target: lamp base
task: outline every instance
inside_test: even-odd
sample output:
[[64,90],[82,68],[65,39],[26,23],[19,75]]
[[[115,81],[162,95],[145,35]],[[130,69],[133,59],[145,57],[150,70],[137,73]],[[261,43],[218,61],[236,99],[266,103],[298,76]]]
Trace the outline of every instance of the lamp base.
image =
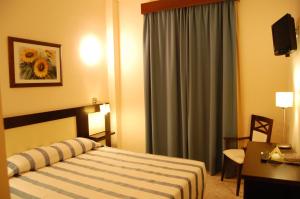
[[277,148],[278,147],[281,149],[291,149],[292,148],[291,144],[277,144]]

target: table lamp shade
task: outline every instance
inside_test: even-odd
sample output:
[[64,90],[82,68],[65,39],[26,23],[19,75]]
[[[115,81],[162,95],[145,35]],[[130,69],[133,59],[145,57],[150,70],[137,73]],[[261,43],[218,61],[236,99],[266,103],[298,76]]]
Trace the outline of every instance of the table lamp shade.
[[284,108],[293,107],[293,92],[276,92],[276,107]]
[[101,104],[100,107],[100,112],[104,114],[106,114],[110,112],[110,105],[108,104]]
[[100,112],[97,112],[93,113],[89,113],[88,116],[89,135],[92,135],[100,132],[105,131],[105,120],[104,115]]

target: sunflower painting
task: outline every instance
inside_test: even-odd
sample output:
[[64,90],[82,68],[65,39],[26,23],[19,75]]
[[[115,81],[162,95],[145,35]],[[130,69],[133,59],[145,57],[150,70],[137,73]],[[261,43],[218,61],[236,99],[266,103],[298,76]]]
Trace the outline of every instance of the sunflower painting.
[[9,50],[10,78],[10,83],[11,87],[51,86],[62,86],[60,51],[60,44],[55,44],[49,43],[30,40],[18,38],[10,37],[8,39],[9,46]]
[[52,50],[41,50],[26,48],[20,48],[20,55],[19,53],[20,61],[20,79],[28,80],[35,79],[56,79],[57,75],[55,58],[56,56],[55,54],[56,52]]

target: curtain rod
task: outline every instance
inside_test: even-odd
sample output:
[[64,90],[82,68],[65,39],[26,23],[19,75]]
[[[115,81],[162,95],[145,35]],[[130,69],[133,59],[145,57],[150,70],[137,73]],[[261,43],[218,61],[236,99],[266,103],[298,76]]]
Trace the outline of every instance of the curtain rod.
[[[141,14],[145,14],[153,12],[157,12],[162,10],[179,8],[188,7],[203,4],[208,4],[222,2],[225,0],[158,0],[156,1],[155,1],[144,3],[141,4]],[[238,0],[234,0],[236,1]]]

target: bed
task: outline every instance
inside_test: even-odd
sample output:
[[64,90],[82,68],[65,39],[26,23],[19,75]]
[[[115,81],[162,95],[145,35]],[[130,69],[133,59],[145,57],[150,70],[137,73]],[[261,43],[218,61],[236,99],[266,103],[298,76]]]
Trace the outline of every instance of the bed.
[[[8,169],[11,198],[50,198],[54,199],[67,198],[76,198],[80,199],[89,198],[149,198],[158,199],[162,198],[187,199],[203,198],[205,186],[206,173],[204,163],[199,161],[148,154],[137,153],[110,147],[102,146],[91,140],[86,138],[89,136],[78,132],[86,123],[80,124],[78,117],[85,119],[81,114],[86,114],[86,111],[82,113],[73,110],[73,112],[60,118],[75,116],[77,124],[77,135],[80,134],[81,136],[55,142],[48,145],[39,145],[31,149],[15,153],[8,158]],[[19,127],[24,125],[28,122],[17,122],[22,120],[30,121],[30,125],[36,123],[35,119],[27,119],[30,117],[37,117],[36,113],[31,115],[14,117],[4,119],[6,128],[11,128],[19,123]],[[49,117],[48,113],[39,113],[39,123],[45,115],[45,119],[41,121],[56,120],[58,117]],[[66,113],[71,109],[58,110]],[[57,111],[55,115],[59,115]]]

